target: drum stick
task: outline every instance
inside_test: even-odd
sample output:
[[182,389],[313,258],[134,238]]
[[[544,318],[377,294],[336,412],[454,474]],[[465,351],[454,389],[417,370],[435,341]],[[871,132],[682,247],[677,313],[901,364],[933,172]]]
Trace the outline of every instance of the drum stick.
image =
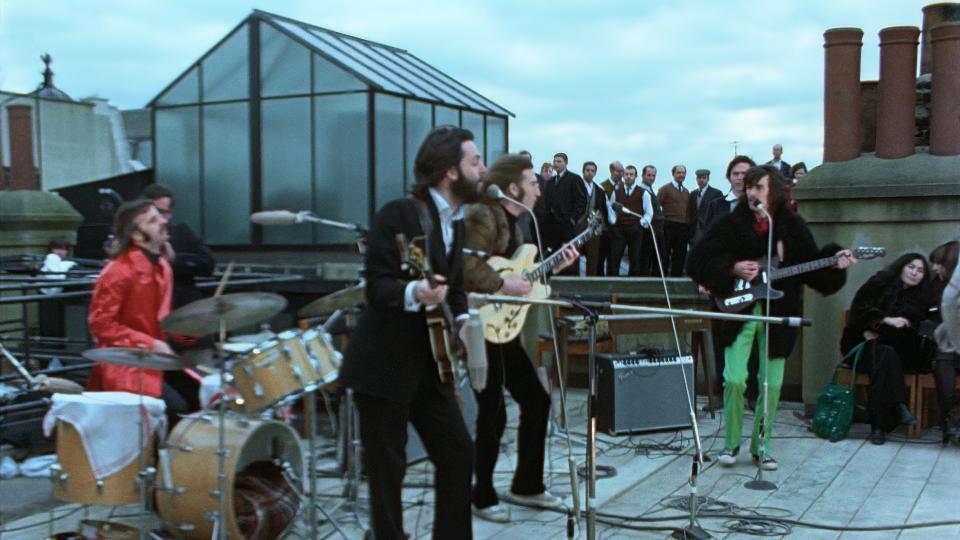
[[219,297],[223,291],[228,281],[234,265],[234,261],[232,259],[228,265],[213,296],[214,297]]
[[35,385],[35,381],[33,377],[25,367],[0,343],[0,350],[17,371],[22,375],[31,386]]

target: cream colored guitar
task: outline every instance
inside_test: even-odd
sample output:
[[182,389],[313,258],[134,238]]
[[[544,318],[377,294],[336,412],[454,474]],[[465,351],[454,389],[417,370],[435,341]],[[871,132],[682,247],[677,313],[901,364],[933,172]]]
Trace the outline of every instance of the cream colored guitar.
[[[536,259],[538,251],[536,246],[529,244],[520,245],[510,259],[497,256],[491,257],[485,261],[503,278],[523,278],[532,284],[532,290],[526,297],[534,299],[547,298],[550,294],[549,286],[544,284],[542,278],[562,262],[561,254],[564,249],[570,246],[579,247],[603,231],[603,222],[595,211],[589,219],[586,229],[550,256],[537,265]],[[516,338],[522,330],[530,306],[511,304],[487,304],[480,309],[485,339],[498,344],[506,343]]]

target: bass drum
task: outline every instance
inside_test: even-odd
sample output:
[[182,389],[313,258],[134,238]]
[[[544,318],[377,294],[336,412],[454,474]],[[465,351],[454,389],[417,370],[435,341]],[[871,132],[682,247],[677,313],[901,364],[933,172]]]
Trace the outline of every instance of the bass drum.
[[[296,492],[301,490],[304,467],[300,442],[293,429],[279,422],[251,419],[229,413],[225,421],[226,473],[225,488],[228,538],[253,540],[279,538],[293,525],[300,504]],[[218,459],[217,454],[219,423],[216,415],[204,413],[186,416],[169,435],[167,445],[167,459],[160,458],[161,486],[156,498],[158,512],[162,518],[178,527],[178,535],[191,539],[210,539],[213,531],[213,522],[207,517],[219,511],[219,500],[210,494],[218,490]],[[286,463],[292,470],[299,485],[291,486],[282,473]]]

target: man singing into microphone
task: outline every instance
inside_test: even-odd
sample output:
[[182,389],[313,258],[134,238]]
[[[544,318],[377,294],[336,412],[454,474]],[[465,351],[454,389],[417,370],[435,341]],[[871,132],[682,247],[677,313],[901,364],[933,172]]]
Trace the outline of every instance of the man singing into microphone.
[[[488,377],[485,389],[477,394],[478,407],[475,467],[476,482],[473,492],[473,513],[482,519],[499,523],[510,522],[510,512],[500,504],[493,480],[501,440],[506,424],[506,409],[503,390],[505,385],[520,407],[520,419],[518,434],[517,466],[509,492],[502,495],[505,500],[525,505],[561,509],[563,501],[547,491],[543,481],[543,472],[546,430],[550,407],[550,399],[518,337],[504,344],[486,343]],[[522,234],[517,224],[518,217],[526,210],[510,200],[487,197],[481,203],[470,206],[465,215],[466,238],[464,246],[470,251],[464,258],[464,283],[466,291],[524,296],[531,292],[531,282],[517,277],[502,278],[479,254],[510,257],[522,243]],[[507,154],[500,158],[486,173],[483,187],[497,186],[503,194],[529,208],[534,206],[540,193],[532,163],[524,156]],[[577,261],[579,254],[575,247],[568,247],[561,255],[563,262],[554,269],[555,274]]]
[[[767,256],[768,234],[772,231],[773,256],[777,256],[782,267],[835,255],[840,258],[836,266],[776,281],[772,285],[785,294],[782,298],[771,302],[770,316],[800,316],[803,284],[807,284],[825,296],[842,288],[846,278],[845,268],[856,262],[848,250],[843,250],[833,243],[819,250],[805,222],[784,204],[785,189],[777,171],[766,165],[748,169],[744,180],[746,205],[741,201],[732,212],[718,220],[688,255],[687,274],[716,297],[724,297],[732,293],[736,279],[752,281],[762,272],[766,273],[766,263],[760,260]],[[724,400],[725,446],[718,459],[723,466],[733,466],[740,449],[747,367],[754,340],[759,340],[760,368],[757,379],[759,388],[763,388],[763,379],[767,378],[769,403],[765,403],[762,389],[757,404],[750,449],[754,462],[765,470],[777,470],[777,463],[769,453],[769,442],[783,379],[785,360],[793,349],[798,333],[796,328],[783,325],[770,325],[770,344],[765,343],[764,326],[760,322],[723,321],[720,326],[720,341],[724,349]],[[760,299],[751,307],[754,315],[764,315],[765,301]],[[769,424],[762,427],[764,406]],[[768,344],[770,359],[765,362]],[[772,217],[772,226],[765,213]]]
[[[479,182],[485,170],[471,131],[446,125],[430,131],[415,157],[414,170],[416,178],[412,196],[387,203],[375,216],[368,234],[365,267],[367,305],[354,331],[340,373],[340,385],[355,391],[364,461],[369,483],[372,536],[376,540],[404,540],[401,492],[406,466],[405,448],[408,420],[415,427],[435,468],[434,539],[467,540],[471,538],[470,492],[473,458],[473,446],[451,384],[441,382],[433,357],[426,319],[427,312],[436,312],[445,301],[459,323],[467,319],[467,305],[463,285],[463,247],[462,205],[478,197]],[[436,287],[426,279],[412,279],[405,266],[397,241],[401,233],[409,240],[425,236],[426,255],[436,275]]]

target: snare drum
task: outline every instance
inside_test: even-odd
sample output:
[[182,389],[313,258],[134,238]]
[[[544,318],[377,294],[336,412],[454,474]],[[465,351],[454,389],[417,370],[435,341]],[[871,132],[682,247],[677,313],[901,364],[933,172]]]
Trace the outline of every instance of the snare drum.
[[314,369],[323,383],[328,384],[337,380],[339,367],[342,363],[343,354],[334,348],[332,341],[332,336],[321,327],[306,330],[302,336],[302,340],[313,364]]
[[242,410],[252,412],[262,411],[306,390],[312,385],[318,384],[320,378],[313,365],[302,341],[301,334],[296,331],[287,331],[278,335],[276,340],[270,340],[257,345],[250,350],[248,356],[231,364],[229,370],[233,377],[233,383],[243,400]]
[[[275,535],[265,537],[278,538],[293,524],[299,503],[293,490],[282,476],[284,464],[288,464],[296,478],[302,478],[304,470],[302,452],[297,434],[289,427],[277,422],[251,419],[230,413],[225,420],[226,474],[225,491],[227,515],[227,537],[233,539],[251,538],[245,534],[255,527],[273,527]],[[156,497],[158,512],[163,519],[174,524],[185,539],[210,539],[214,524],[207,519],[209,514],[219,512],[219,500],[210,494],[218,490],[218,463],[217,448],[219,421],[216,415],[204,413],[186,416],[168,436],[166,458],[161,457],[161,488]],[[269,524],[251,522],[251,512],[243,512],[258,498],[257,489],[270,494],[274,502],[269,513]]]

